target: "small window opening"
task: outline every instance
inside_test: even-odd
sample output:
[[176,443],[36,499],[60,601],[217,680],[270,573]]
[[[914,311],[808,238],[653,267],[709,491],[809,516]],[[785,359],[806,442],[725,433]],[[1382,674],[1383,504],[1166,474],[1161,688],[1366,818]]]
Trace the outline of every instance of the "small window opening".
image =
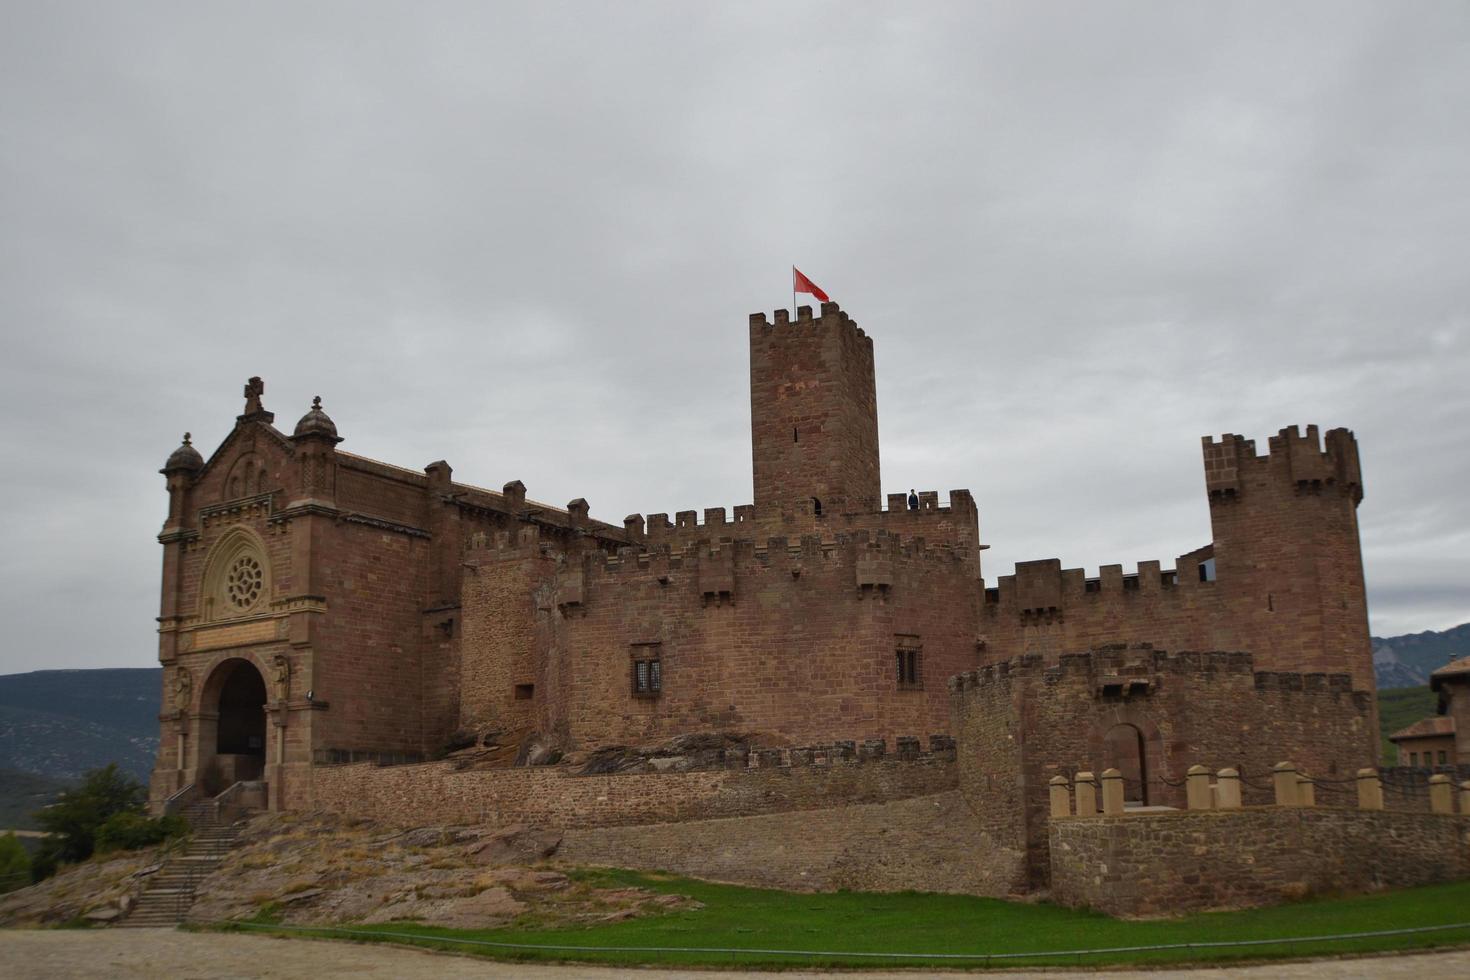
[[813,509],[815,516],[822,516],[822,506],[821,502],[818,498],[812,497]]
[[534,684],[518,684],[514,685],[514,696],[515,700],[529,700],[533,698],[534,694]]
[[1213,557],[1199,563],[1198,567],[1199,581],[1204,582],[1212,582],[1216,581],[1216,569],[1215,560]]
[[1274,599],[1273,595],[1268,593],[1268,611],[1274,611]]
[[916,637],[899,638],[895,652],[897,688],[901,690],[922,690],[922,649]]
[[1447,754],[1446,750],[1439,750],[1437,754],[1439,765],[1447,765]]
[[793,443],[799,442],[797,429],[794,426],[792,431],[793,439]]
[[634,694],[646,696],[657,695],[661,690],[661,660],[656,658],[634,660],[632,678]]

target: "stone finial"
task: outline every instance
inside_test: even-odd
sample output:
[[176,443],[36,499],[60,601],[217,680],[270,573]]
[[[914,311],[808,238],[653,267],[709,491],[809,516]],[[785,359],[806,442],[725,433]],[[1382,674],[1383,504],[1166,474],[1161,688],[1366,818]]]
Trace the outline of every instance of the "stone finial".
[[1431,813],[1450,814],[1454,813],[1453,800],[1453,791],[1451,778],[1447,774],[1439,773],[1429,777],[1428,784]]
[[1315,784],[1308,774],[1300,771],[1297,775],[1297,793],[1298,805],[1308,807],[1315,806]]
[[293,438],[298,439],[314,437],[330,440],[335,443],[341,441],[334,422],[323,410],[320,396],[314,396],[311,407],[298,422],[293,433]]
[[1297,806],[1296,783],[1296,766],[1289,762],[1279,762],[1271,768],[1271,786],[1276,792],[1276,806]]
[[1235,768],[1223,768],[1217,774],[1215,801],[1218,809],[1240,809],[1242,804],[1240,775]]
[[1083,771],[1077,773],[1074,779],[1075,797],[1076,802],[1075,811],[1077,816],[1095,816],[1098,811],[1096,780],[1093,773],[1089,771]]
[[1067,817],[1071,815],[1070,795],[1068,780],[1063,775],[1056,775],[1049,782],[1050,806],[1050,817],[1055,818]]
[[183,435],[182,443],[168,458],[164,467],[160,472],[166,474],[179,470],[196,473],[204,467],[204,460],[197,450],[192,446],[191,433],[187,432]]
[[1121,771],[1115,768],[1108,768],[1101,773],[1101,791],[1103,812],[1107,815],[1122,815],[1124,811],[1124,781]]
[[1202,765],[1193,765],[1186,772],[1186,790],[1187,808],[1191,810],[1203,810],[1211,808],[1210,770]]
[[1384,809],[1384,799],[1381,779],[1378,770],[1373,768],[1363,768],[1358,770],[1356,775],[1357,785],[1358,805],[1360,809],[1379,810]]

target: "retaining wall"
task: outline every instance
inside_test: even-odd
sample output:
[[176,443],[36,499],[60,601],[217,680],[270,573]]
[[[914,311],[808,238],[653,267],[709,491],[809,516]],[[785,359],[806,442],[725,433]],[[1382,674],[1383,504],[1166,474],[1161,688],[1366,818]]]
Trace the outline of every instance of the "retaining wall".
[[1321,807],[1272,807],[1097,817],[1053,818],[1050,823],[1051,898],[1059,904],[1092,908],[1117,916],[1161,916],[1212,909],[1262,906],[1319,893],[1358,892],[1442,882],[1470,876],[1470,816]]
[[312,804],[315,808],[406,825],[420,826],[427,817],[437,823],[532,824],[563,828],[632,825],[708,819],[905,799],[954,789],[957,784],[953,759],[946,753],[921,753],[915,758],[835,760],[823,765],[782,765],[683,772],[578,775],[569,769],[539,768],[456,770],[452,762],[383,767],[368,763],[312,769]]

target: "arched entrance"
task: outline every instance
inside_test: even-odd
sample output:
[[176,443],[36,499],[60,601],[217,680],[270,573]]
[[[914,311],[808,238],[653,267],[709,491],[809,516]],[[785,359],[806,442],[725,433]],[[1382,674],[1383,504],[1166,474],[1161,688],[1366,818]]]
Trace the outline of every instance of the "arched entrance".
[[[232,659],[220,664],[212,676],[205,694],[205,710],[213,708],[217,715],[214,750],[217,775],[223,787],[242,780],[259,780],[263,777],[266,754],[266,712],[267,688],[263,677],[252,662],[242,659]],[[214,705],[209,704],[210,693],[214,693]]]
[[1146,743],[1143,733],[1134,725],[1123,723],[1112,726],[1106,733],[1103,742],[1105,768],[1117,768],[1123,776],[1125,804],[1145,806],[1149,804]]

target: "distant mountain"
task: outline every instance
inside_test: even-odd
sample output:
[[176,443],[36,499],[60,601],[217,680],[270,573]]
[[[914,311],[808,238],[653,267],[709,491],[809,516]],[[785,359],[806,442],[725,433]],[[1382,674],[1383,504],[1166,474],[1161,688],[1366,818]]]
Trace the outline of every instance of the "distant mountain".
[[1380,689],[1415,687],[1428,684],[1430,673],[1450,660],[1470,655],[1470,622],[1441,632],[1430,631],[1387,638],[1372,637],[1374,665],[1377,684]]
[[63,782],[76,781],[84,771],[112,763],[146,782],[158,747],[158,718],[161,694],[161,668],[123,669],[49,670],[0,676],[0,769],[21,771]]

